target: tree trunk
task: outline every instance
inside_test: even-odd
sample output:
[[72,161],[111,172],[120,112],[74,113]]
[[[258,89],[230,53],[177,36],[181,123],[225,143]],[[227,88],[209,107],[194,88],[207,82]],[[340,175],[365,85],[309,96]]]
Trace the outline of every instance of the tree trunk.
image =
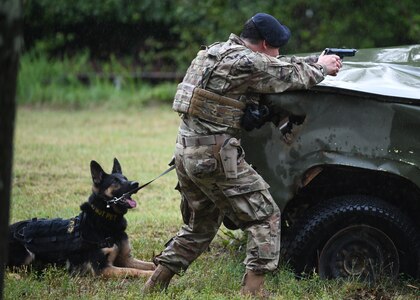
[[23,42],[22,31],[22,26],[23,22],[21,4],[20,0],[1,0],[0,5],[0,300],[3,299],[4,275],[4,267],[7,258],[9,213],[11,190],[12,150],[15,113],[15,99],[19,54]]

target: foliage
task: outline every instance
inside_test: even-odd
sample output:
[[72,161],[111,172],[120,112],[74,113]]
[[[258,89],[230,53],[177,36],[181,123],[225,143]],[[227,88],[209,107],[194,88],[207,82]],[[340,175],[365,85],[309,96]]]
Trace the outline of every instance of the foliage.
[[294,34],[290,47],[295,48],[302,47],[303,52],[309,51],[327,46],[332,47],[368,48],[420,43],[418,22],[416,22],[420,13],[420,5],[419,1],[404,0],[396,2],[391,0],[377,0],[373,1],[353,0],[333,0],[327,1],[301,0],[299,1],[283,1],[282,5],[286,12],[286,24],[290,24],[291,29]]
[[20,104],[80,107],[96,106],[100,104],[117,107],[137,106],[155,101],[170,102],[176,89],[175,82],[153,86],[132,76],[147,71],[177,71],[182,74],[201,45],[226,40],[230,32],[239,33],[244,22],[256,12],[263,11],[275,15],[292,29],[292,37],[288,45],[281,50],[281,54],[320,51],[326,47],[342,47],[361,48],[401,44],[420,43],[420,2],[411,0],[394,1],[390,0],[339,0],[320,1],[316,0],[278,1],[223,1],[219,0],[197,1],[192,9],[190,0],[132,1],[109,0],[105,1],[57,0],[52,6],[48,0],[25,0],[25,35],[27,50],[22,60],[19,78],[18,99]]
[[28,48],[36,45],[54,54],[79,52],[83,48],[89,49],[92,56],[106,58],[112,53],[119,55],[129,55],[135,58],[135,62],[159,70],[164,69],[185,68],[201,45],[226,40],[230,32],[239,33],[244,22],[256,12],[265,12],[273,14],[292,29],[292,38],[288,46],[281,51],[285,53],[308,52],[320,51],[326,47],[345,47],[359,48],[389,46],[419,43],[420,31],[419,23],[420,15],[420,2],[415,0],[401,0],[396,2],[392,0],[333,0],[323,1],[315,0],[277,1],[269,0],[256,2],[249,0],[237,1],[231,0],[225,1],[217,0],[199,1],[179,0],[141,1],[119,0],[93,1],[75,0],[56,0],[52,6],[49,0],[25,0],[26,29],[25,34]]
[[78,108],[97,107],[98,105],[117,108],[138,107],[157,102],[170,103],[176,90],[176,83],[168,82],[158,85],[153,85],[134,78],[132,74],[139,71],[131,68],[111,57],[110,61],[99,64],[90,61],[87,53],[71,57],[55,58],[49,58],[44,54],[32,51],[21,57],[20,72],[18,78],[17,100],[19,104],[42,106]]
[[[179,117],[166,106],[144,108],[140,110],[45,110],[22,108],[18,110],[16,127],[11,222],[36,217],[56,217],[69,218],[78,214],[80,203],[86,200],[91,190],[89,163],[92,158],[96,160],[109,172],[114,156],[118,158],[127,177],[144,183],[164,171],[172,155]],[[4,299],[182,299],[244,299],[239,296],[240,283],[244,268],[242,261],[245,255],[243,248],[239,249],[232,244],[226,245],[224,236],[219,232],[209,249],[193,263],[183,276],[175,276],[167,292],[144,297],[139,293],[146,278],[106,279],[89,276],[69,276],[64,270],[51,267],[41,273],[34,273],[24,269],[18,272],[6,272]],[[182,221],[179,211],[179,193],[173,188],[176,184],[176,174],[171,172],[139,192],[133,198],[138,201],[138,207],[127,214],[129,234],[134,256],[148,261],[163,249],[164,245],[180,228]],[[402,280],[395,282],[380,282],[374,285],[365,284],[352,280],[321,280],[316,274],[307,279],[298,280],[284,265],[276,273],[267,277],[267,287],[274,299],[414,299],[420,298],[419,281]]]

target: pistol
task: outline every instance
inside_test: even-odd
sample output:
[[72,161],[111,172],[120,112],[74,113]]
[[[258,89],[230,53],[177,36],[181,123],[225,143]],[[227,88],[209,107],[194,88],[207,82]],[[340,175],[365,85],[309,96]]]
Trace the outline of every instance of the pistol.
[[334,54],[337,55],[342,59],[346,56],[355,56],[357,49],[336,48],[327,48],[324,50],[324,54],[326,55],[330,55]]

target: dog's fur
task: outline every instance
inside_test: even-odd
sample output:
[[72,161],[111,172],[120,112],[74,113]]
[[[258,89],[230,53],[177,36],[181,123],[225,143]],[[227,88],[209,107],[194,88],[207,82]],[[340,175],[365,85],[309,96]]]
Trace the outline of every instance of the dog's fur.
[[[43,233],[50,244],[49,249],[41,249],[38,253],[31,248],[33,241],[25,235],[31,230],[28,226],[33,220],[28,220],[15,223],[9,226],[9,252],[8,267],[31,265],[43,267],[48,264],[65,265],[72,272],[82,273],[91,272],[96,275],[101,275],[106,277],[119,276],[150,276],[155,268],[153,263],[139,260],[132,257],[128,236],[125,232],[127,224],[124,214],[131,208],[136,207],[136,202],[129,196],[116,203],[106,202],[116,197],[120,197],[125,193],[129,193],[140,185],[136,182],[130,181],[122,174],[120,163],[115,157],[111,175],[106,173],[96,161],[91,161],[90,165],[93,184],[92,193],[86,202],[81,205],[81,215],[70,220],[54,219],[69,225],[64,230],[72,234],[76,221],[76,227],[80,229],[81,240],[77,240],[84,246],[79,249],[67,250],[74,247],[73,240],[61,249],[51,244],[49,231]],[[52,220],[42,219],[40,221],[48,222]],[[54,231],[50,234],[54,237]]]

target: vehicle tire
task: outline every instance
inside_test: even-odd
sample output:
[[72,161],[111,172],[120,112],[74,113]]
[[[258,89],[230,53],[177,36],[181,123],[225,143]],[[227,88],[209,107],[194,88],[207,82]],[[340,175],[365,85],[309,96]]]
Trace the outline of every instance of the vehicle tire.
[[334,198],[320,203],[311,209],[291,228],[283,239],[281,251],[282,259],[286,262],[299,274],[306,273],[316,270],[322,278],[354,277],[366,279],[371,281],[383,276],[394,277],[400,273],[404,273],[414,277],[420,277],[420,234],[414,223],[397,208],[386,202],[374,197],[359,195],[351,195]]

